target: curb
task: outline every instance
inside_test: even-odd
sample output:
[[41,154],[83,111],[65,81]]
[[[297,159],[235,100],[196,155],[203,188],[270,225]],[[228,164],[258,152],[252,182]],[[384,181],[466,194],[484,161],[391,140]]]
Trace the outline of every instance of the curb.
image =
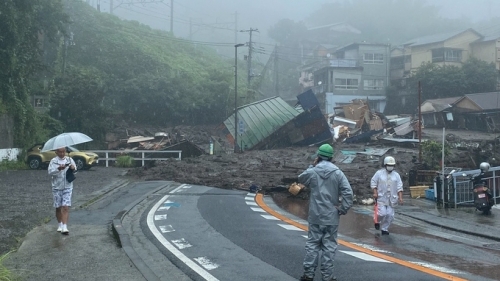
[[82,209],[89,206],[93,204],[106,195],[114,190],[130,184],[129,180],[123,179],[125,180],[118,180],[117,182],[109,184],[102,189],[100,190],[100,194],[99,194],[87,201],[83,203],[78,205],[77,209]]
[[141,273],[146,280],[151,281],[159,281],[160,279],[149,267],[140,257],[132,246],[129,235],[126,230],[123,229],[122,221],[129,211],[142,201],[148,197],[152,194],[157,192],[162,189],[172,184],[174,182],[169,182],[162,185],[156,189],[149,192],[140,198],[133,202],[127,206],[115,216],[112,222],[112,230],[114,235],[117,240],[120,247],[122,247],[125,252],[129,258],[136,267]]
[[[440,227],[445,229],[454,231],[466,234],[480,237],[496,241],[500,241],[500,237],[496,236],[493,236],[486,233],[484,233],[462,229],[455,227],[450,226],[442,223],[436,222],[406,213],[402,212],[397,212],[397,214],[412,218],[426,223],[432,225]],[[429,215],[433,216],[435,216],[424,211],[423,212]],[[448,218],[441,218],[444,219],[450,219]],[[464,223],[468,223],[465,220]]]

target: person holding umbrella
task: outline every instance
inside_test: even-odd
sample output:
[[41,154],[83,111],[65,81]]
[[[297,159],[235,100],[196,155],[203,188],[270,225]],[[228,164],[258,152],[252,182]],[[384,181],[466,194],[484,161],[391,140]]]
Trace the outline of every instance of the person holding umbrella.
[[[72,158],[66,156],[66,148],[62,147],[55,150],[57,156],[50,161],[48,168],[48,173],[51,177],[52,190],[56,217],[58,222],[58,226],[57,231],[68,236],[69,232],[67,225],[69,217],[69,208],[71,205],[71,201],[74,176],[70,178],[71,171],[76,173],[76,164]],[[67,170],[71,170],[69,174]]]

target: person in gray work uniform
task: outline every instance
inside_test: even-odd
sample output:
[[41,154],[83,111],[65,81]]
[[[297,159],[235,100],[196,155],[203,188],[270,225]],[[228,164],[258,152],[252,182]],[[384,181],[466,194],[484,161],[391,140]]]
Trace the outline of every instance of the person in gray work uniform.
[[331,162],[334,152],[332,146],[328,144],[324,144],[317,150],[317,157],[312,165],[298,177],[298,181],[306,186],[310,189],[310,198],[308,218],[308,237],[305,248],[306,254],[303,263],[304,273],[300,280],[303,281],[313,281],[320,254],[321,252],[321,268],[322,280],[327,281],[333,281],[338,280],[334,276],[334,259],[337,247],[337,233],[339,224],[340,216],[345,215],[352,205],[353,201],[353,191],[344,173],[335,165]]

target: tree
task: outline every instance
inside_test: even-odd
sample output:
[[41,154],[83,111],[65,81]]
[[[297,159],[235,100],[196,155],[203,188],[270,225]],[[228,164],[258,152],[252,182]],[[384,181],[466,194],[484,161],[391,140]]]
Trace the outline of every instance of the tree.
[[15,122],[14,139],[15,144],[22,147],[30,145],[38,138],[41,131],[38,120],[30,101],[31,82],[35,75],[43,70],[44,66],[41,61],[43,49],[42,41],[55,41],[58,37],[60,32],[64,32],[64,25],[68,20],[62,9],[61,0],[3,0],[0,15],[0,110],[12,116]]
[[103,75],[98,70],[91,68],[71,68],[67,70],[67,76],[58,80],[54,93],[51,100],[51,115],[63,123],[67,131],[78,131],[89,135],[96,139],[104,139],[105,133],[108,128],[109,109],[104,107],[103,102],[105,87],[101,78]]
[[424,64],[413,73],[410,80],[412,85],[416,85],[420,80],[422,87],[422,100],[452,97],[458,97],[466,94],[495,91],[496,86],[497,72],[494,64],[489,64],[476,58],[471,58],[460,67],[454,66],[439,66],[429,62]]

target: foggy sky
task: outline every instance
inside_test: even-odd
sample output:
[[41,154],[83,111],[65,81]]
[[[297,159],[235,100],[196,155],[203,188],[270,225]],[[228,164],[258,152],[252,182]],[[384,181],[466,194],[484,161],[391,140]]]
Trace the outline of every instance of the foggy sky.
[[[238,13],[237,30],[259,29],[260,33],[254,33],[254,40],[265,43],[274,44],[266,35],[269,28],[281,19],[288,18],[297,21],[302,20],[316,10],[320,8],[322,3],[342,1],[343,0],[244,0],[174,0],[174,34],[179,37],[190,38],[200,41],[214,41],[231,43],[235,41],[235,12]],[[466,17],[476,22],[500,15],[500,0],[426,0],[429,4],[441,7],[441,16],[448,18],[457,18]],[[162,4],[147,4],[125,5],[115,8],[115,15],[126,19],[137,20],[152,27],[166,30],[170,30],[170,0],[163,0]],[[101,11],[109,12],[109,0],[101,0]],[[248,33],[238,33],[238,41],[242,43],[248,41]],[[141,0],[114,0],[115,4],[122,2],[141,2]],[[95,6],[96,0],[90,0]],[[190,20],[192,24],[190,33]]]

